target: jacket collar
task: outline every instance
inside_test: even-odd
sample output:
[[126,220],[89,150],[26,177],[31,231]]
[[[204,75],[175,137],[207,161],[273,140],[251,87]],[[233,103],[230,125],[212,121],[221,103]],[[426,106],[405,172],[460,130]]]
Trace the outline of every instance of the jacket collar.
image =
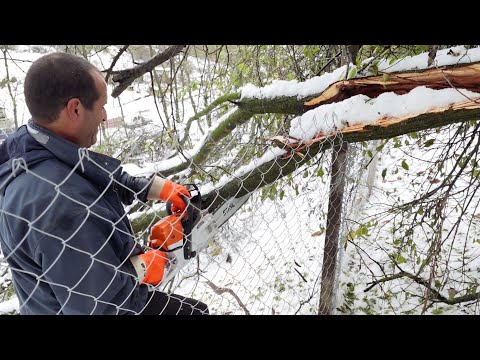
[[56,135],[45,128],[35,123],[30,119],[27,125],[27,129],[31,136],[40,143],[57,158],[74,169],[85,177],[103,187],[107,187],[111,184],[112,178],[117,178],[121,171],[120,161],[111,157],[89,150],[85,148],[81,148],[77,145]]

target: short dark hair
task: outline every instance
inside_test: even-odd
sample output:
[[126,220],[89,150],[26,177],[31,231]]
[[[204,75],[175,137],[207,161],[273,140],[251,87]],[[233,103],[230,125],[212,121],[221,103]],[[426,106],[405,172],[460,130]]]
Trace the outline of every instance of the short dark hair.
[[93,104],[99,99],[100,95],[96,88],[94,79],[92,75],[92,71],[99,71],[96,67],[83,58],[69,53],[58,52],[45,55],[33,62],[26,75],[24,85],[24,92],[26,104],[32,117],[38,120],[46,122],[52,122],[57,119],[61,111],[66,105],[71,98],[78,98],[81,102],[83,106],[90,110],[93,108]]

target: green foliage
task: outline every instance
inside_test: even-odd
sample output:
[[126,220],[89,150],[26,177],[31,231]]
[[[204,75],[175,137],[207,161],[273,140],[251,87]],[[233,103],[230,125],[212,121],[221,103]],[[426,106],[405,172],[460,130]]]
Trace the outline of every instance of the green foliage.
[[363,237],[365,238],[369,236],[369,229],[375,226],[376,226],[376,222],[370,221],[365,224],[362,224],[358,226],[355,230],[350,230],[348,234],[347,235],[347,239],[349,240],[353,240],[357,238]]
[[395,262],[398,264],[402,264],[406,262],[407,260],[400,254],[395,254],[393,257]]
[[285,284],[282,280],[282,276],[278,276],[275,278],[274,285],[274,289],[278,292],[280,293],[285,291],[286,289]]
[[443,307],[439,307],[439,308],[432,310],[432,314],[437,315],[439,315],[443,314],[444,310],[443,311]]
[[261,196],[260,200],[263,202],[266,198],[268,198],[273,201],[274,200],[276,199],[278,192],[277,187],[277,183],[273,183],[272,185],[266,186],[261,189]]
[[475,278],[471,284],[470,283],[467,289],[467,294],[473,294],[477,293],[477,290],[479,285],[476,279]]
[[357,69],[355,66],[353,67],[349,70],[349,73],[347,79],[351,79],[356,77],[357,73]]
[[3,301],[7,301],[11,299],[12,299],[15,294],[13,282],[10,281],[10,282],[7,287],[5,291],[4,292],[3,297]]
[[386,143],[384,141],[384,143],[376,147],[376,151],[379,152],[381,152],[383,149]]
[[0,89],[5,87],[8,83],[8,79],[7,78],[3,78],[5,79],[0,80]]
[[378,61],[374,61],[369,67],[369,71],[375,76],[378,75]]
[[212,257],[216,257],[222,253],[222,249],[216,242],[212,241],[209,248],[210,250],[210,254]]
[[359,309],[361,311],[367,315],[373,315],[377,313],[374,308],[376,304],[376,299],[374,298],[369,298],[365,295],[362,300],[365,304],[364,306],[360,306]]
[[386,174],[387,174],[387,170],[385,167],[382,171],[381,175],[383,180],[385,180]]
[[389,64],[393,64],[395,62],[408,56],[413,56],[429,51],[429,45],[412,45],[406,46],[398,45],[391,47],[387,57],[389,61]]
[[395,148],[401,148],[402,146],[402,144],[399,138],[397,137],[393,138],[394,149]]
[[428,140],[424,143],[424,147],[428,147],[432,146],[435,140],[434,139],[430,139]]
[[339,307],[336,310],[344,314],[353,314],[355,309],[355,302],[358,298],[355,293],[355,286],[353,283],[349,282],[347,283],[342,283],[341,285],[346,287],[344,294],[344,299],[343,304]]

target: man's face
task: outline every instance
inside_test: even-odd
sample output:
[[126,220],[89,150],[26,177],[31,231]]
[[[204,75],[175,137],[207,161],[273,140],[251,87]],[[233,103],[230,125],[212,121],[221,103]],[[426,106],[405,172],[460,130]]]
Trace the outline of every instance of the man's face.
[[79,143],[77,144],[81,147],[89,148],[97,142],[97,136],[100,124],[106,120],[106,111],[104,107],[107,103],[108,97],[106,83],[100,74],[96,72],[92,72],[93,78],[94,78],[97,90],[100,95],[99,99],[94,104],[92,110],[83,109],[82,113],[83,119],[81,119],[78,137]]

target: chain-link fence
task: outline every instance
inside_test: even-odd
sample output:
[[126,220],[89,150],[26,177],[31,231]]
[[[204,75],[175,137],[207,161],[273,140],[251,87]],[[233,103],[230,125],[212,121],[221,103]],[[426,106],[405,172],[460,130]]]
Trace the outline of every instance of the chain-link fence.
[[[305,99],[300,97],[280,115],[272,111],[272,105],[254,98],[248,105],[238,103],[239,96],[233,95],[229,103],[211,111],[204,128],[193,129],[182,138],[172,134],[142,113],[130,113],[111,120],[100,130],[101,142],[95,149],[121,159],[127,172],[137,176],[157,175],[182,184],[197,184],[203,201],[192,236],[197,254],[190,261],[182,257],[187,238],[170,258],[171,276],[157,287],[148,286],[150,291],[161,291],[193,298],[206,303],[213,314],[342,314],[478,312],[478,219],[478,121],[465,112],[439,129],[432,119],[429,126],[372,137],[352,138],[337,127],[341,110],[333,110],[304,128],[294,107]],[[106,263],[103,250],[111,246],[122,247],[122,239],[132,239],[147,251],[152,227],[167,215],[164,202],[144,200],[141,189],[128,186],[122,179],[120,166],[83,149],[68,155],[73,162],[62,172],[40,168],[38,160],[30,162],[17,155],[0,174],[0,226],[14,241],[0,256],[0,310],[4,313],[17,313],[22,310],[14,291],[24,291],[25,302],[34,301],[39,292],[61,288],[66,297],[63,301],[84,298],[95,305],[89,313],[95,313],[104,305],[112,305],[120,312],[125,310],[122,301],[107,299],[113,281],[92,277],[91,269],[99,266],[112,276],[138,286],[137,277],[121,267],[134,249],[123,249],[123,258],[117,263]],[[52,281],[52,272],[77,272],[76,257],[90,261],[73,284]],[[105,179],[104,183],[85,192],[77,183],[96,175]],[[13,289],[12,278],[15,272],[30,280],[27,288]],[[47,260],[36,254],[39,245],[57,249],[56,256]],[[107,284],[101,293],[88,292],[87,281]],[[108,204],[129,198],[123,206],[125,213],[112,212]],[[27,189],[17,185],[21,177],[33,179],[37,186]],[[63,213],[59,204],[66,201],[73,204],[76,213]],[[82,241],[86,236],[95,238],[95,245],[89,249]],[[36,260],[27,267],[20,261],[25,254]],[[40,204],[30,201],[38,192],[47,200]],[[64,305],[54,304],[55,313],[63,313]],[[345,123],[352,133],[365,130]],[[0,130],[0,143],[6,138],[7,130]],[[371,99],[355,98],[362,106]],[[28,240],[33,236],[40,240],[33,246]],[[40,145],[45,141],[37,135],[33,136]]]
[[[305,314],[334,312],[336,301],[334,289],[338,288],[337,280],[340,269],[342,245],[338,242],[346,230],[341,221],[342,202],[351,203],[354,199],[350,194],[344,202],[342,194],[345,180],[350,184],[353,178],[347,166],[347,145],[334,145],[335,137],[324,141],[330,143],[331,150],[311,158],[306,164],[304,155],[274,146],[249,164],[242,155],[231,155],[234,172],[218,180],[216,188],[209,190],[205,184],[199,184],[203,199],[202,216],[209,214],[217,219],[222,205],[232,198],[250,195],[248,199],[206,244],[206,248],[199,252],[174,278],[155,289],[193,297],[208,303],[212,313],[223,314]],[[60,250],[57,257],[49,262],[49,268],[55,268],[57,261],[65,268],[61,271],[69,271],[68,265],[61,258],[67,250],[74,253],[68,256],[90,256],[93,264],[97,253],[86,253],[83,247],[73,245],[76,237],[88,229],[87,223],[98,218],[111,229],[110,234],[100,241],[99,250],[108,242],[114,241],[116,233],[126,233],[120,224],[124,216],[109,218],[108,214],[97,212],[95,204],[103,201],[108,188],[125,185],[116,181],[114,172],[110,172],[87,151],[79,151],[77,164],[60,183],[55,183],[50,176],[37,172],[35,167],[20,159],[11,163],[11,174],[3,178],[2,191],[9,191],[16,178],[24,173],[35,177],[39,189],[50,189],[52,201],[28,218],[2,208],[2,226],[9,226],[13,220],[24,225],[25,232],[18,235],[16,247],[2,257],[2,272],[26,272],[23,268],[7,267],[9,257],[29,246],[28,238],[32,232],[42,233],[40,241],[56,243]],[[136,232],[134,236],[137,243],[146,248],[151,227],[164,215],[163,204],[139,203],[138,199],[128,210],[141,217],[131,216]],[[111,181],[102,189],[97,190],[97,198],[90,203],[68,191],[68,185],[76,176],[88,176],[88,163],[100,172],[106,172]],[[45,217],[61,218],[63,214],[55,214],[57,204],[67,199],[84,210],[73,223],[61,224],[57,222],[55,226],[71,226],[70,236],[58,237],[56,231],[42,221]],[[37,274],[31,274],[34,282],[33,293],[46,281],[52,287],[66,285],[52,283],[48,280],[47,268]],[[11,275],[3,276],[4,302],[13,296]],[[259,147],[255,140],[242,144],[242,152],[259,154]],[[205,167],[192,163],[183,173],[205,171]],[[330,174],[333,166],[336,184],[330,186]],[[324,250],[326,233],[329,237],[328,251]],[[322,301],[319,306],[321,283],[326,284],[321,295]],[[75,286],[67,291],[74,294],[78,291]],[[336,227],[332,232],[327,226]],[[355,171],[357,177],[363,172]],[[63,220],[72,218],[67,214]],[[196,236],[195,228],[191,236]]]

